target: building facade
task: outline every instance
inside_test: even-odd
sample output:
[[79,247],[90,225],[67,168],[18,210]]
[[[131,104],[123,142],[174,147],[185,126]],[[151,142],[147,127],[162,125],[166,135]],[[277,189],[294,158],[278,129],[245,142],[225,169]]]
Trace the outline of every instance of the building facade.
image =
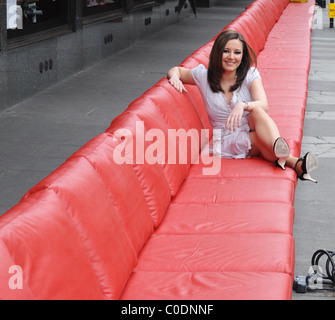
[[177,0],[6,0],[0,0],[0,112],[10,107],[46,88],[129,46],[133,43],[164,28],[188,15],[193,13],[189,2]]

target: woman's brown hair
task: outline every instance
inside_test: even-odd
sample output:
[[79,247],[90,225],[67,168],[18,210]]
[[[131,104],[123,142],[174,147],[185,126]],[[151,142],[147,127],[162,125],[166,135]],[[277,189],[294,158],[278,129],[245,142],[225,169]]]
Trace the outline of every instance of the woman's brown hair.
[[236,75],[236,82],[230,89],[231,92],[235,90],[240,87],[246,76],[253,62],[257,65],[257,58],[254,50],[250,47],[241,34],[234,30],[225,30],[219,34],[214,43],[210,56],[208,70],[208,81],[211,88],[213,92],[218,92],[223,91],[220,83],[222,75],[224,71],[222,64],[222,58],[224,50],[228,41],[236,39],[240,40],[242,44],[243,48],[243,54],[241,63],[237,70]]

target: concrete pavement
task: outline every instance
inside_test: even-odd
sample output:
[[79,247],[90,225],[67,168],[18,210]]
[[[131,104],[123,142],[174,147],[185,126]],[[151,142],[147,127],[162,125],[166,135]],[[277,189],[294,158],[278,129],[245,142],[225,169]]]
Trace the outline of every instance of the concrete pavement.
[[[311,151],[317,155],[319,160],[319,168],[313,173],[313,177],[318,180],[318,184],[299,181],[296,189],[295,206],[295,219],[293,233],[296,245],[296,261],[295,274],[306,276],[311,266],[311,259],[315,251],[322,249],[335,251],[335,148],[335,29],[329,29],[328,7],[323,9],[317,6],[312,33],[311,67],[309,77],[308,97],[304,125],[304,134],[302,148],[302,154]],[[304,294],[293,293],[293,300],[300,300],[335,299],[333,292],[321,290]],[[325,272],[324,260],[320,265]]]

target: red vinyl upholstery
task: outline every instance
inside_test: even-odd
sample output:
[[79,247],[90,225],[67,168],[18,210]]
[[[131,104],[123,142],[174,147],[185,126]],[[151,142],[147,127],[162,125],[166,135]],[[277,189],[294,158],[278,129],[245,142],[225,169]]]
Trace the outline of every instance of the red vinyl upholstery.
[[[169,85],[167,79],[163,78],[129,105],[125,111],[113,120],[109,128],[82,147],[63,164],[29,191],[18,204],[0,218],[0,299],[194,299],[198,300],[249,299],[291,299],[295,257],[293,231],[296,174],[290,168],[283,171],[259,157],[241,160],[217,159],[219,170],[210,175],[204,173],[211,165],[212,156],[200,153],[206,142],[200,139],[205,129],[211,137],[211,128],[200,93],[195,86],[187,86],[188,93],[180,94]],[[282,136],[287,139],[293,154],[300,155],[310,62],[310,20],[313,13],[314,2],[291,3],[287,0],[255,0],[241,15],[225,28],[240,31],[251,44],[258,56],[258,65],[269,100],[269,113],[278,125]],[[206,67],[215,37],[182,61],[181,66],[192,68],[202,62]],[[167,143],[170,132],[186,134],[190,143],[184,146],[178,138],[172,146],[176,152],[177,161],[171,164],[171,142]],[[150,160],[143,155],[151,154]]]

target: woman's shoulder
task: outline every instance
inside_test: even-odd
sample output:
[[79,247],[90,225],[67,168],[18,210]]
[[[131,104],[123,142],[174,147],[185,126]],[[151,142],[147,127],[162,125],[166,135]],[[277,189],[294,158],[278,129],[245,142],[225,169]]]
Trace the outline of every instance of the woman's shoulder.
[[197,85],[201,85],[200,84],[204,85],[207,81],[207,71],[206,67],[202,64],[199,64],[199,65],[192,69],[191,73],[193,78]]
[[257,68],[255,67],[251,67],[248,71],[248,72],[245,79],[247,86],[249,87],[252,82],[257,79],[261,79],[261,76]]
[[199,65],[193,68],[192,71],[193,73],[193,71],[196,72],[200,72],[204,73],[207,72],[207,68],[202,64],[199,64]]
[[256,67],[252,66],[248,71],[247,75],[255,75],[260,76],[260,73]]

